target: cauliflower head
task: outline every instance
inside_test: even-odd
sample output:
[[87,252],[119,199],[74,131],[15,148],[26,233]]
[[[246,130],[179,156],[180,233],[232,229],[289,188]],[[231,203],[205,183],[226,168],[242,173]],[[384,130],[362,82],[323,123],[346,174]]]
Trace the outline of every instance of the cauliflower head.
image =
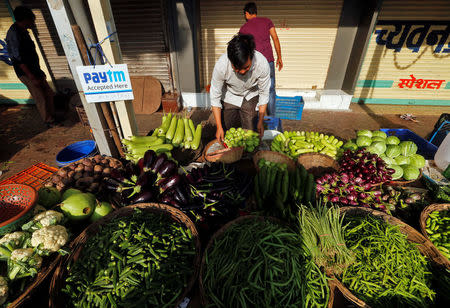
[[7,280],[4,277],[0,276],[0,305],[4,304],[6,301],[8,297],[8,290],[9,292]]
[[21,278],[31,276],[35,276],[42,264],[42,257],[36,254],[34,249],[31,248],[15,249],[11,254],[10,263],[8,263],[8,276],[10,280],[20,279]]
[[24,262],[28,262],[28,260],[32,259],[34,264],[33,264],[35,268],[39,268],[42,264],[42,258],[34,253],[34,249],[30,248],[26,248],[22,249],[18,249],[14,250],[11,254],[11,260],[16,262],[19,261]]
[[50,225],[36,231],[32,233],[31,243],[33,247],[38,247],[38,245],[40,249],[46,250],[50,252],[54,252],[58,251],[61,247],[67,243],[69,236],[67,231],[65,227],[60,225]]
[[36,215],[33,219],[34,221],[38,222],[44,227],[52,225],[56,225],[60,223],[63,220],[64,216],[62,213],[54,211],[55,210],[47,210],[49,211],[42,212]]
[[13,247],[18,247],[22,245],[24,239],[26,239],[27,235],[27,233],[19,231],[11,233],[9,233],[4,235],[0,240],[0,245],[10,245]]

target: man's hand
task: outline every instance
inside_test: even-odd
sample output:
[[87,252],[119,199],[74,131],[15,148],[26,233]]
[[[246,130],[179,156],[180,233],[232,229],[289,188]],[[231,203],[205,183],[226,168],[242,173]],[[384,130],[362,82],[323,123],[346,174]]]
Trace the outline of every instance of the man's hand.
[[260,138],[262,138],[264,134],[264,122],[262,121],[258,121],[257,128],[257,130],[260,136]]
[[219,142],[223,143],[224,139],[224,131],[222,127],[218,127],[216,130],[216,139],[220,141]]
[[277,67],[280,72],[283,67],[283,63],[281,57],[279,57],[277,58],[276,67]]

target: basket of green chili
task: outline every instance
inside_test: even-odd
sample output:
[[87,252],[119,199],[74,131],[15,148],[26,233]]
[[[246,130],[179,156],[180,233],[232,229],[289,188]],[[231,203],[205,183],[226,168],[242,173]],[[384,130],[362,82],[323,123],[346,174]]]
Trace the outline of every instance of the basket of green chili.
[[313,261],[309,253],[304,247],[299,234],[273,219],[257,216],[242,216],[230,222],[215,233],[208,244],[202,259],[199,282],[201,299],[205,307],[331,307],[333,302],[334,284],[328,280]]
[[422,233],[424,237],[430,240],[435,246],[447,261],[447,268],[450,268],[450,202],[445,204],[432,204],[424,208],[420,216],[420,226]]
[[122,208],[113,212],[97,222],[93,223],[78,236],[71,246],[72,254],[60,258],[50,286],[50,307],[68,307],[72,306],[83,307],[176,307],[190,291],[196,280],[200,263],[200,243],[197,231],[192,221],[183,213],[177,209],[163,204],[142,203]]
[[416,230],[394,217],[372,209],[356,207],[342,207],[341,212],[345,214],[345,239],[347,246],[355,253],[355,260],[338,278],[348,290],[340,289],[344,296],[350,300],[358,298],[357,306],[369,305],[373,307],[426,307],[435,304],[436,293],[432,286],[436,268],[445,272],[445,261],[433,245]]

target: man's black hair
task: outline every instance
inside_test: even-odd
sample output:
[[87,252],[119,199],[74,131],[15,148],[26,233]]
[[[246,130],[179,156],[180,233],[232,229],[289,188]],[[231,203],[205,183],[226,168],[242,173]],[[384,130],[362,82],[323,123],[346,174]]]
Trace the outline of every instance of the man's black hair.
[[36,17],[34,13],[33,13],[31,9],[25,6],[19,6],[14,9],[13,13],[15,20],[19,22],[25,20],[32,20],[34,21]]
[[232,40],[228,42],[227,53],[229,59],[235,68],[242,69],[249,58],[253,59],[255,47],[255,43],[252,35],[239,34],[234,36]]
[[253,2],[248,2],[244,7],[244,13],[247,12],[252,15],[256,15],[257,13],[257,7],[255,3]]

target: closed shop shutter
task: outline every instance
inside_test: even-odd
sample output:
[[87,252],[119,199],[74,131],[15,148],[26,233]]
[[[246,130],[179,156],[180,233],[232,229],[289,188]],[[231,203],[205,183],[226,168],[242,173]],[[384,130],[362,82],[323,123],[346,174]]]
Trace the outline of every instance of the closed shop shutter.
[[166,91],[172,90],[172,81],[169,60],[169,50],[166,38],[165,22],[166,16],[162,1],[158,1],[132,0],[128,1],[118,0],[110,0],[123,59],[123,63],[127,63],[129,73],[131,77],[152,76],[160,80]]
[[[276,87],[287,89],[323,89],[336,36],[343,0],[323,0],[319,1],[301,0],[285,0],[279,1],[265,0],[257,2],[259,16],[270,18],[274,24],[280,41],[284,66],[282,71],[276,73]],[[226,50],[227,42],[237,33],[244,22],[243,8],[246,1],[208,0],[200,0],[201,26],[201,44],[200,55],[202,87],[210,83],[212,72],[216,61]],[[275,49],[272,47],[276,59]]]
[[[7,104],[26,103],[29,101],[30,95],[26,88],[17,77],[12,66],[8,64],[8,60],[2,60],[0,57],[0,104]],[[2,55],[6,56],[7,51],[4,47],[6,43],[5,40],[7,32],[13,21],[7,6],[5,2],[1,0],[0,5],[0,56]]]
[[[62,90],[68,88],[76,92],[76,88],[66,56],[63,49],[46,1],[40,0],[30,0],[28,1],[23,1],[23,4],[31,8],[36,16],[36,29],[37,39],[51,75],[56,84],[57,89]],[[45,63],[41,63],[41,67],[45,65]]]
[[450,0],[431,0],[427,1],[409,0],[384,0],[375,29],[369,44],[355,90],[353,102],[392,104],[427,105],[437,105],[450,106]]

